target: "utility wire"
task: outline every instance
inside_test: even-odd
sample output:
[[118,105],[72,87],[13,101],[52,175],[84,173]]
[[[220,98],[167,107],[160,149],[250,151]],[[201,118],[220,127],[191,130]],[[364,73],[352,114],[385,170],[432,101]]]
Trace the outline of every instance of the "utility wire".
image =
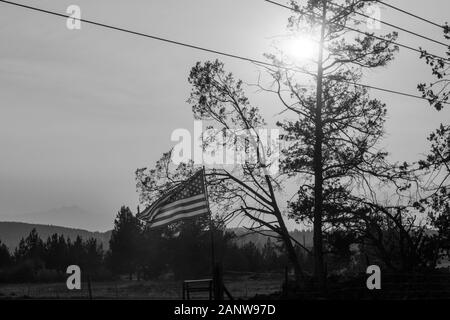
[[[34,7],[22,4],[4,0],[0,0],[0,2],[20,7],[39,12],[61,17],[68,18],[83,22],[89,24],[113,30],[148,38],[164,42],[197,50],[216,54],[257,64],[267,66],[278,68],[286,70],[310,75],[309,73],[301,70],[289,67],[285,67],[251,58],[245,57],[216,50],[206,48],[169,39],[130,30],[101,23],[85,19],[77,19],[65,14]],[[357,86],[380,91],[399,95],[429,101],[424,97],[408,93],[382,88],[341,79],[336,79],[336,81],[345,83]]]
[[238,59],[244,60],[255,63],[270,66],[276,66],[272,64],[254,59],[223,52],[194,45],[173,40],[153,35],[143,33],[135,31],[101,23],[90,20],[84,19],[80,19],[72,17],[68,15],[35,7],[30,6],[9,1],[1,0],[0,1],[1,2],[20,7],[44,13],[65,18],[68,18],[88,24],[94,25],[105,28],[123,32],[156,40],[172,44],[186,47],[207,52]]
[[[388,26],[396,29],[413,35],[432,42],[436,43],[445,47],[447,47],[450,45],[434,39],[433,39],[423,35],[407,29],[388,22],[370,16],[360,12],[354,11],[354,13],[358,15],[372,20]],[[346,9],[346,7],[342,5],[330,1],[328,4],[345,9]],[[354,20],[360,22],[359,20],[353,19]]]
[[[419,49],[400,43],[380,37],[370,33],[345,25],[334,22],[331,23],[335,25],[355,32],[363,34],[369,37],[393,44],[398,46],[418,53],[423,54],[423,52]],[[264,1],[277,6],[299,13],[307,15],[311,17],[317,18],[318,16],[314,13],[306,13],[298,9],[270,0],[262,0]],[[427,53],[427,55],[440,59],[446,62],[446,63],[450,63],[449,59],[431,53]]]
[[445,26],[434,22],[428,19],[424,18],[412,13],[395,6],[389,4],[382,1],[375,0],[377,1],[377,2],[382,4],[395,10],[403,13],[428,23],[443,29],[445,29]]

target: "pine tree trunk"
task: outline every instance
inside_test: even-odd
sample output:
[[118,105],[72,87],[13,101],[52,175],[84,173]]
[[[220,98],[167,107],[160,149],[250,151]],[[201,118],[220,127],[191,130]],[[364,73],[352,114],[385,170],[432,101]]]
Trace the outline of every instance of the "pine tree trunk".
[[278,234],[282,237],[282,240],[285,245],[288,256],[294,268],[295,275],[297,284],[301,285],[301,281],[303,278],[303,271],[301,268],[297,254],[294,247],[285,223],[283,217],[275,199],[274,191],[270,181],[270,177],[266,176],[266,180],[273,203],[275,211],[274,212],[276,217],[279,224]]
[[280,234],[283,238],[283,242],[285,245],[288,256],[294,268],[295,276],[297,284],[300,284],[302,279],[304,278],[303,275],[303,271],[300,265],[299,261],[298,256],[292,243],[292,239],[290,237],[289,232],[287,229],[281,214],[278,210],[277,212],[277,217],[280,227]]
[[323,102],[323,53],[326,17],[326,0],[324,0],[323,9],[323,16],[321,30],[321,35],[319,53],[317,77],[316,102],[315,119],[315,134],[314,157],[314,220],[313,224],[314,232],[313,236],[314,252],[314,275],[320,290],[324,292],[326,283],[326,276],[324,267],[323,250],[322,220],[323,198],[323,173],[322,154],[323,132],[322,114]]

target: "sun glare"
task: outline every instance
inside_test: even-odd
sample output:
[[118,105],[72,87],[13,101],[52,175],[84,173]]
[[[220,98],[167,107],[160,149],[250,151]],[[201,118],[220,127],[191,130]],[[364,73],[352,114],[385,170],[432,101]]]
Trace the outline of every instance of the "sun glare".
[[318,48],[318,43],[309,38],[305,37],[298,37],[292,38],[287,40],[283,46],[283,50],[286,55],[291,59],[303,61],[309,60],[317,58]]

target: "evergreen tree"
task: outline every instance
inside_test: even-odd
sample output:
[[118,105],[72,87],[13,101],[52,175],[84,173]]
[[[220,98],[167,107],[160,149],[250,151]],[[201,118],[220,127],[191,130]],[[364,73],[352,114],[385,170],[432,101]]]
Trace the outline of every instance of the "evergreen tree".
[[33,228],[29,235],[24,239],[22,238],[19,244],[18,248],[15,252],[15,259],[19,261],[23,261],[28,260],[32,262],[37,265],[43,265],[44,261],[45,246],[42,240],[39,236],[35,228]]
[[168,270],[170,261],[169,246],[169,239],[167,235],[167,228],[151,229],[147,228],[143,230],[141,241],[138,252],[139,276],[143,276],[145,278],[154,278],[159,276]]
[[101,267],[103,262],[103,248],[101,244],[98,244],[96,239],[90,238],[83,244],[84,252],[83,263],[84,261],[84,268],[87,273],[91,275],[96,273]]
[[12,258],[9,251],[8,247],[0,241],[0,270],[3,268],[8,267],[12,262]]
[[[311,223],[313,227],[314,275],[321,291],[325,290],[326,276],[324,250],[324,232],[336,228],[347,228],[353,224],[355,218],[364,213],[362,203],[375,201],[371,181],[383,181],[395,178],[395,168],[386,162],[386,153],[377,146],[384,134],[383,127],[386,115],[386,106],[380,101],[369,97],[368,90],[357,85],[365,70],[385,66],[391,61],[398,48],[393,43],[398,35],[394,33],[374,37],[370,34],[353,36],[348,34],[347,25],[352,23],[352,18],[357,12],[362,12],[371,1],[344,0],[339,6],[328,0],[308,0],[303,3],[293,0],[291,5],[296,14],[290,18],[288,28],[298,37],[311,35],[317,43],[317,55],[310,60],[301,62],[286,55],[267,54],[279,68],[266,67],[274,82],[269,88],[257,83],[261,88],[278,96],[284,110],[293,116],[278,123],[284,131],[283,138],[286,142],[282,164],[285,173],[301,179],[297,200],[290,203],[291,218]],[[308,80],[302,78],[294,71],[285,70],[293,65],[298,70],[309,75]],[[361,192],[356,197],[354,191],[358,188],[367,193]]]
[[51,269],[58,270],[56,271],[64,272],[68,265],[68,254],[69,256],[68,246],[65,239],[63,235],[59,235],[55,233],[50,238],[49,236],[45,245],[45,260],[46,268]]
[[122,206],[116,217],[110,241],[110,247],[108,255],[108,263],[112,271],[116,274],[123,274],[127,273],[131,279],[133,274],[137,268],[139,256],[138,257],[139,250],[139,246],[141,242],[141,232],[142,226],[138,219],[134,216],[128,207]]
[[84,265],[84,250],[82,238],[78,235],[73,243],[69,242],[68,246],[69,258],[69,263],[72,264],[79,265],[80,267]]
[[209,221],[208,217],[199,217],[199,218],[182,221],[178,224],[176,229],[177,233],[170,241],[170,251],[172,268],[177,278],[190,278],[198,276],[204,276],[211,273],[211,257],[210,236],[208,228]]

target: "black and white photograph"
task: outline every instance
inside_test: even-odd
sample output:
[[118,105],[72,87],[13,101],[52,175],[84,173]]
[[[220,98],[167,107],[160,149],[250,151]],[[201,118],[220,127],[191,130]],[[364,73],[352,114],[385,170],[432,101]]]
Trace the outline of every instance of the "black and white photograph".
[[450,1],[444,0],[49,0],[0,0],[0,298],[0,302],[50,300],[56,305],[58,301],[139,300],[144,307],[159,304],[172,319],[190,319],[258,316],[284,320],[282,300],[294,305],[309,302],[419,301],[450,300],[450,26]]

